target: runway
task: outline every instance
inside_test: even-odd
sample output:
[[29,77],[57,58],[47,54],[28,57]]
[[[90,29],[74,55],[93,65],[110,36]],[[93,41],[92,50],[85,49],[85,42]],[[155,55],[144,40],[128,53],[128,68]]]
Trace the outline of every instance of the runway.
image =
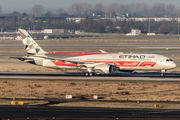
[[178,73],[165,73],[165,76],[163,77],[160,76],[160,73],[114,73],[109,75],[101,76],[86,77],[85,74],[86,73],[0,73],[0,79],[26,79],[33,80],[31,79],[46,80],[85,80],[98,81],[96,80],[103,81],[124,81],[180,81],[180,74]]
[[150,119],[157,120],[176,120],[180,119],[180,110],[176,110],[158,109],[128,109],[108,108],[82,108],[62,107],[56,107],[36,106],[0,106],[0,119],[6,119],[21,120],[28,119],[33,120],[31,119],[38,120],[48,120],[52,119],[59,120],[105,120],[152,120]]

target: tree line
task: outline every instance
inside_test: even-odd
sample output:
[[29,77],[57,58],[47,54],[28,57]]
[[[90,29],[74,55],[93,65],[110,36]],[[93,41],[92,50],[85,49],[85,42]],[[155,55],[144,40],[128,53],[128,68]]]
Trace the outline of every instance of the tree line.
[[106,6],[101,3],[98,3],[94,5],[88,4],[90,3],[80,2],[75,2],[77,3],[72,3],[66,10],[60,7],[61,8],[57,9],[55,13],[51,11],[50,11],[43,13],[44,9],[44,6],[39,4],[37,4],[31,7],[31,15],[38,16],[36,17],[43,16],[52,16],[71,17],[69,16],[78,17],[83,17],[92,16],[92,14],[109,17],[119,16],[124,15],[128,13],[129,17],[180,17],[180,8],[177,8],[175,5],[171,4],[158,3],[151,5],[144,3],[134,3],[128,4],[112,3]]
[[[0,20],[0,27],[3,28],[4,31],[14,30],[14,31],[19,29],[20,28],[28,30],[35,30],[52,29],[56,29],[75,30],[82,30],[86,32],[103,33],[128,33],[132,30],[130,29],[137,28],[139,29],[143,32],[141,33],[146,33],[151,32],[159,34],[178,34],[178,23],[176,20],[168,21],[160,21],[158,22],[153,20],[149,21],[142,21],[144,22],[138,21],[132,21],[134,20],[128,21],[116,21],[114,22],[110,20],[106,20],[96,19],[96,20],[88,18],[78,23],[73,22],[75,21],[70,21],[68,22],[64,20],[54,20],[52,21],[48,20],[44,21],[40,19],[38,20],[36,20],[29,18],[24,19],[20,20],[19,21],[12,18],[5,18],[4,20]],[[150,28],[150,32],[149,30]]]
[[[94,20],[89,19],[82,21],[80,24],[80,29],[85,31],[86,32],[90,32],[107,33],[123,33],[125,34],[130,32],[132,28],[133,29],[136,28],[141,30],[142,33],[148,33],[148,32],[160,34],[178,34],[178,24],[176,20],[168,21],[161,21],[157,22],[153,20],[149,21],[132,21],[134,20],[128,21],[120,21],[114,22],[107,20]],[[118,25],[121,28],[117,28]]]
[[[97,3],[94,5],[84,2],[75,2],[77,3],[72,3],[66,10],[60,7],[56,10],[55,11],[46,11],[44,6],[40,4],[36,4],[32,6],[30,11],[29,15],[34,15],[35,17],[46,16],[50,17],[54,16],[69,17],[83,17],[92,16],[93,12],[95,15],[99,15],[109,17],[120,16],[128,13],[129,17],[180,17],[180,8],[177,8],[174,4],[170,4],[158,3],[151,5],[144,3],[135,3],[127,4],[115,3],[111,3],[105,6],[103,3]],[[0,14],[2,14],[3,6],[0,5]]]
[[[6,14],[4,19],[0,19],[0,28],[3,28],[4,31],[15,30],[19,29],[17,28],[22,28],[28,30],[32,30],[55,29],[63,29],[78,30],[82,30],[86,32],[109,33],[128,33],[134,28],[139,28],[143,33],[152,32],[162,34],[178,34],[178,23],[176,20],[168,21],[161,21],[157,22],[153,20],[149,21],[132,21],[134,20],[126,21],[115,21],[98,19],[90,16],[93,13],[97,15],[102,15],[110,17],[113,17],[117,15],[121,15],[129,13],[129,17],[179,17],[180,12],[180,8],[176,8],[175,5],[171,4],[157,3],[159,4],[149,5],[144,3],[130,4],[126,4],[112,3],[106,6],[101,3],[94,4],[94,6],[90,4],[82,2],[77,2],[79,3],[74,3],[69,6],[67,10],[60,8],[54,13],[50,11],[46,12],[43,12],[45,8],[41,5],[37,4],[32,6],[30,14],[25,13],[21,13],[17,11],[10,13]],[[48,17],[83,17],[87,18],[79,23],[75,23],[74,21],[58,20],[51,20],[47,19],[45,21],[41,19],[36,20],[32,18],[41,16]],[[0,14],[2,10],[2,6],[0,4]],[[9,16],[15,16],[13,17],[7,17]]]

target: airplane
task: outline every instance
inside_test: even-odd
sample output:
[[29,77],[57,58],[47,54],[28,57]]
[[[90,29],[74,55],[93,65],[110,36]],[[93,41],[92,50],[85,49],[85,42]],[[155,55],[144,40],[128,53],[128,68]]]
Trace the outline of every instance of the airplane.
[[20,34],[27,53],[27,55],[23,57],[17,58],[15,58],[24,61],[29,60],[34,62],[34,64],[45,67],[49,68],[58,69],[70,69],[85,70],[87,71],[85,75],[88,76],[111,74],[115,71],[133,71],[137,70],[144,71],[156,71],[160,72],[163,77],[166,70],[175,69],[177,66],[174,61],[170,58],[166,56],[157,54],[149,54],[129,53],[125,53],[121,52],[117,53],[109,53],[105,51],[101,50],[100,51],[102,52],[98,53],[49,53],[44,51],[35,41],[28,33],[26,30],[20,29],[19,30]]

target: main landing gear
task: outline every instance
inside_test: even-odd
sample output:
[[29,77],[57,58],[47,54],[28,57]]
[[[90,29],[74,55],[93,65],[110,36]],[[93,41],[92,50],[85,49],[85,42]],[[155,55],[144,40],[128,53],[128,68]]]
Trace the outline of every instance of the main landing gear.
[[95,76],[95,73],[91,72],[88,72],[84,75],[89,76]]
[[89,76],[95,76],[96,75],[94,71],[93,72],[93,68],[88,68],[87,71],[88,72],[84,75]]

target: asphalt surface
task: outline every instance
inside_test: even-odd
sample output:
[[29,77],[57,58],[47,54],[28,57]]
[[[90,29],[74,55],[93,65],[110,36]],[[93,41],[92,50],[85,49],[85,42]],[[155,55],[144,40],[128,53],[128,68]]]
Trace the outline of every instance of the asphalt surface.
[[[71,107],[52,107],[47,105],[52,105],[57,103],[72,102],[86,101],[90,102],[93,100],[46,100],[44,101],[49,101],[49,103],[36,106],[26,106],[28,105],[20,106],[0,106],[0,119],[7,120],[28,120],[26,119],[35,120],[54,120],[52,119],[59,120],[153,120],[179,120],[180,118],[180,110],[172,109],[171,110],[165,109],[137,109],[105,108],[83,108],[75,107],[77,108]],[[152,74],[146,73],[115,73],[110,75],[104,76],[86,77],[85,78],[84,73],[73,73],[61,74],[51,73],[53,74],[39,73],[0,73],[0,79],[4,78],[9,79],[18,79],[16,78],[23,79],[42,79],[73,80],[133,80],[140,80],[144,81],[148,80],[157,81],[180,81],[180,74],[176,73],[175,74],[169,73],[165,73],[165,77],[161,77],[159,73],[150,73]],[[124,101],[113,101],[116,102],[126,102]],[[6,99],[4,98],[0,98],[1,99]],[[138,101],[133,101],[136,102]]]
[[24,73],[0,73],[0,79],[33,79],[58,80],[90,80],[92,81],[97,80],[110,81],[108,80],[123,81],[180,81],[180,73],[165,73],[165,76],[163,77],[161,77],[160,73],[114,73],[109,75],[101,76],[86,77],[85,74],[86,73],[63,73],[65,74],[61,73],[62,74],[58,73]]
[[54,119],[59,120],[118,120],[116,119],[123,120],[171,120],[179,120],[180,118],[180,110],[176,110],[158,109],[125,109],[105,108],[82,108],[62,107],[56,107],[36,106],[0,106],[0,119],[13,120],[24,120],[28,119],[33,120],[50,120]]

